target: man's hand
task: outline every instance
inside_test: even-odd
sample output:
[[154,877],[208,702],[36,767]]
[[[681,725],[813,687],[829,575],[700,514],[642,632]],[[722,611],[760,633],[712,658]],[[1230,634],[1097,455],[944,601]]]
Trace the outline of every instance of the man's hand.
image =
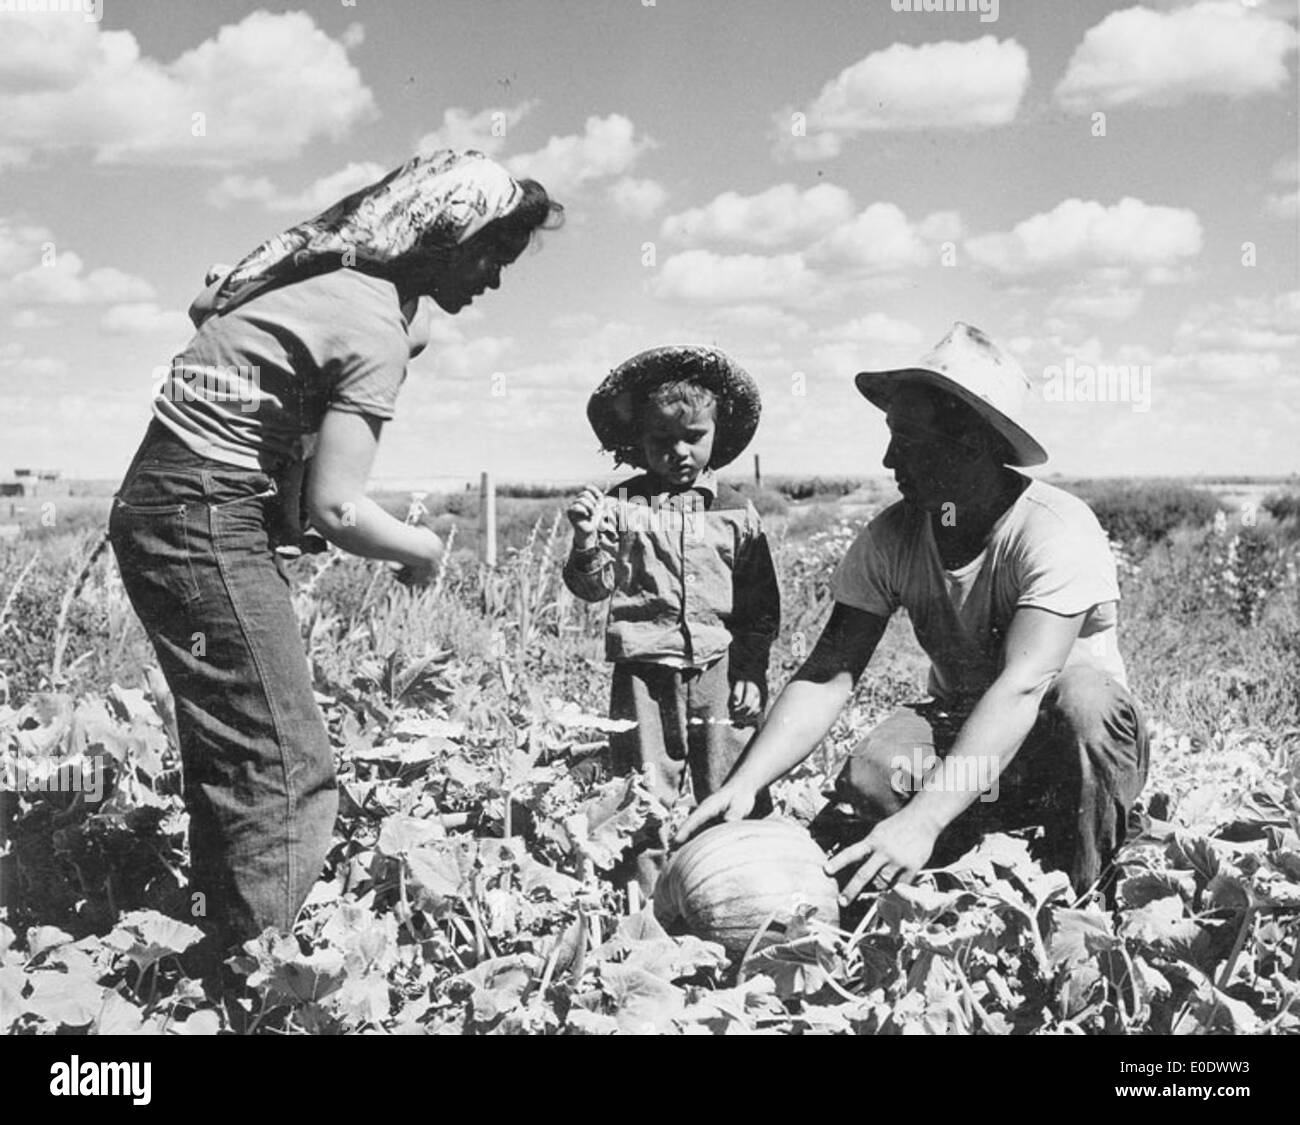
[[732,683],[729,702],[731,716],[735,724],[741,726],[752,725],[761,717],[762,707],[762,692],[759,684],[750,680],[738,679]]
[[694,834],[715,821],[735,821],[744,819],[753,809],[756,799],[754,791],[728,783],[702,801],[675,833],[673,839],[674,846],[684,843]]
[[842,906],[850,903],[869,887],[882,890],[898,882],[910,883],[932,854],[940,830],[935,824],[911,811],[909,806],[882,821],[860,842],[842,850],[827,862],[825,870],[833,875],[856,864],[861,864],[841,893],[840,899]]
[[592,485],[585,485],[579,494],[571,503],[565,513],[574,529],[574,549],[579,550],[588,550],[596,545],[602,520],[603,494]]

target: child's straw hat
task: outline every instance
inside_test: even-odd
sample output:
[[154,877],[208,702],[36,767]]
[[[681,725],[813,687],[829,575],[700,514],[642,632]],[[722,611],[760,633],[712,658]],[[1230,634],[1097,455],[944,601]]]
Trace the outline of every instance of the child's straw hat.
[[588,401],[587,416],[604,450],[614,452],[619,462],[645,468],[637,413],[646,393],[655,385],[675,379],[689,380],[712,391],[717,401],[714,444],[709,467],[717,469],[738,457],[754,437],[762,407],[756,383],[741,367],[717,349],[695,345],[670,345],[644,351],[623,362],[604,379]]

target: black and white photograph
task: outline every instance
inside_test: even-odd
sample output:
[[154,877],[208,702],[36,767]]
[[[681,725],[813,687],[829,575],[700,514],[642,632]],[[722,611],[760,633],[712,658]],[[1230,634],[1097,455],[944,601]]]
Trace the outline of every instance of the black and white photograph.
[[1074,1080],[1081,1103],[1242,1100],[1287,1077],[1267,1041],[1300,1033],[1300,193],[1296,0],[0,0],[0,1032],[44,1051],[24,1080],[34,1094],[172,1105],[150,1085],[200,1053],[184,1037],[369,1040],[372,1061],[395,1036],[904,1036],[1035,1039],[1032,1067],[1069,1064],[1065,1040],[1110,1044]]

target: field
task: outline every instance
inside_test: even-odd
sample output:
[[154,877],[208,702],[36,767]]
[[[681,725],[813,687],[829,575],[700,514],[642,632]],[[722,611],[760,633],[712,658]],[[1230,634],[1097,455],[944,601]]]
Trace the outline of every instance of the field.
[[[697,938],[667,935],[627,885],[624,849],[669,815],[636,780],[602,771],[608,672],[601,655],[602,610],[574,601],[558,578],[568,538],[555,494],[503,496],[499,510],[503,560],[493,572],[478,565],[475,498],[464,493],[429,500],[435,528],[454,537],[452,559],[433,588],[408,592],[381,567],[327,552],[295,562],[295,601],[337,758],[342,802],[332,853],[293,936],[268,934],[247,946],[224,989],[187,975],[186,950],[196,941],[170,700],[106,551],[95,555],[104,500],[0,543],[0,749],[4,755],[0,1032],[526,1033],[1295,1033],[1300,1030],[1300,596],[1296,502],[1270,487],[1226,496],[1169,483],[1064,482],[1092,502],[1111,534],[1122,580],[1121,646],[1154,732],[1144,834],[1121,852],[1116,895],[1073,895],[1061,874],[1041,871],[1030,840],[1004,835],[911,886],[870,895],[839,921],[796,915],[737,965]],[[783,585],[783,632],[773,656],[773,691],[799,666],[829,608],[829,574],[856,531],[889,497],[848,482],[782,482],[755,494],[772,534]],[[896,703],[921,696],[926,662],[900,618],[827,741],[773,794],[780,813],[806,822],[854,741]]]

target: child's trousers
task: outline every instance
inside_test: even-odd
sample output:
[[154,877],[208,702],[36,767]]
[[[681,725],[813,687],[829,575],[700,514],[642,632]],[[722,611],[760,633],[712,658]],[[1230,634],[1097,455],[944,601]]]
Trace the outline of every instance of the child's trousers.
[[[754,731],[733,727],[730,721],[728,658],[726,654],[705,669],[682,669],[649,663],[616,662],[613,673],[610,710],[611,718],[635,721],[635,728],[610,735],[613,772],[623,775],[642,768],[650,774],[650,789],[670,808],[681,798],[694,804],[719,789],[742,755]],[[636,856],[637,880],[647,898],[667,857],[666,839],[642,851]],[[771,807],[765,790],[756,804],[754,815],[764,815]]]
[[611,718],[635,721],[637,727],[610,736],[612,763],[616,774],[649,768],[652,790],[669,807],[684,796],[699,801],[719,788],[743,752],[752,731],[734,728],[730,723],[728,659],[726,654],[705,669],[682,669],[650,663],[619,662],[614,665],[610,710]]

